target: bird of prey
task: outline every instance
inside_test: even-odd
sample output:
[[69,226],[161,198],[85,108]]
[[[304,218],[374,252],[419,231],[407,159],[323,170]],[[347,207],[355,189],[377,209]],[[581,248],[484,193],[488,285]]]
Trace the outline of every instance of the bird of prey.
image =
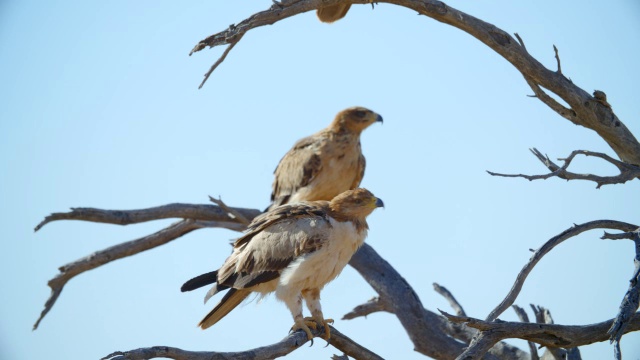
[[346,14],[350,8],[351,4],[339,4],[335,5],[329,6],[317,9],[316,13],[318,18],[321,22],[330,23],[334,22],[343,18]]
[[[318,8],[316,11],[317,16],[320,21],[326,23],[332,23],[343,18],[346,15],[350,8],[351,4],[339,4]],[[374,4],[374,0],[369,0],[373,8]]]
[[303,201],[330,200],[344,191],[357,188],[363,178],[365,169],[365,159],[361,151],[360,136],[361,132],[376,121],[383,122],[382,116],[364,107],[352,107],[339,112],[328,127],[310,136],[299,140],[284,156],[280,161],[274,172],[274,179],[269,210],[284,204]]
[[[325,327],[325,339],[329,340],[330,334],[328,326],[333,320],[324,318],[320,304],[320,292],[327,283],[336,278],[366,238],[368,229],[366,218],[375,208],[383,206],[383,202],[366,189],[347,190],[329,201],[309,201],[283,205],[260,215],[253,220],[244,234],[234,242],[232,253],[218,270],[189,280],[182,287],[182,291],[189,291],[207,284],[202,278],[208,279],[213,275],[216,281],[205,300],[219,292],[227,291],[221,300],[198,324],[204,330],[219,321],[252,293],[264,295],[275,292],[276,297],[285,303],[295,320],[291,331],[302,329],[310,340],[314,337],[309,328]],[[303,298],[312,316],[304,318],[302,314],[302,302]]]

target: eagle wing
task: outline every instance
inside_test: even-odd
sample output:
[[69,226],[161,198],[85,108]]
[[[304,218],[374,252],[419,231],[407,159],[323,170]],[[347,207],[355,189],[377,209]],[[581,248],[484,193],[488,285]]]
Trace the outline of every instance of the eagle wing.
[[270,209],[287,203],[293,194],[299,189],[306,186],[314,180],[317,175],[322,169],[322,163],[319,152],[324,137],[321,132],[300,140],[286,153],[280,161],[274,172],[275,177],[272,188],[271,201]]
[[358,188],[364,176],[365,172],[366,164],[366,160],[364,156],[360,150],[360,153],[357,165],[357,175],[350,189],[353,189]]
[[238,289],[249,289],[278,278],[280,274],[291,262],[300,257],[318,250],[325,244],[330,237],[331,226],[326,209],[328,202],[321,202],[291,204],[282,206],[273,211],[258,216],[250,225],[246,234],[234,242],[234,251],[217,273],[218,281],[218,287],[222,286]]

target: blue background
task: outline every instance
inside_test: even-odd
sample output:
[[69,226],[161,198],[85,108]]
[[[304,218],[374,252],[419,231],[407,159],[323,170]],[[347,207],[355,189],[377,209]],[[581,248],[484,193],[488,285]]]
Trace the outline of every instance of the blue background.
[[[104,248],[157,231],[172,223],[173,219],[123,227],[71,221],[51,223],[35,234],[32,228],[48,214],[82,206],[110,209],[137,209],[175,202],[208,203],[207,195],[220,196],[228,205],[262,209],[268,204],[273,168],[295,141],[326,126],[340,109],[356,105],[366,106],[383,115],[386,123],[368,128],[361,138],[368,165],[363,185],[385,201],[386,208],[371,215],[368,242],[408,280],[429,310],[450,308],[432,289],[433,281],[445,286],[456,296],[470,316],[484,318],[505,295],[533,249],[575,223],[609,218],[638,224],[639,181],[596,189],[593,183],[552,179],[534,182],[488,176],[485,170],[509,173],[543,174],[546,168],[527,151],[534,146],[552,158],[565,157],[575,148],[615,154],[594,132],[564,120],[535,98],[520,74],[502,58],[470,35],[404,8],[386,4],[353,6],[345,19],[332,25],[320,24],[312,11],[248,33],[200,91],[198,84],[223,47],[186,56],[197,41],[272,5],[270,1],[107,1],[0,1],[0,206],[1,253],[0,359],[97,359],[114,351],[163,344],[191,350],[238,351],[273,343],[284,337],[293,322],[285,306],[272,298],[243,305],[210,330],[202,331],[195,326],[210,307],[201,305],[204,292],[183,294],[178,291],[184,280],[219,266],[229,252],[227,241],[239,235],[222,229],[205,229],[148,252],[114,262],[72,279],[36,332],[30,330],[50,293],[46,284],[60,266]],[[556,67],[552,44],[559,48],[564,74],[587,91],[604,90],[617,115],[637,136],[640,132],[638,92],[640,53],[640,4],[636,1],[496,1],[452,1],[449,5],[522,36],[530,53],[552,70]],[[590,324],[615,317],[633,270],[632,242],[598,240],[603,231],[592,231],[563,243],[537,264],[516,303],[527,308],[529,303],[546,306],[558,324]],[[345,322],[340,317],[376,294],[350,267],[322,293],[324,313],[336,319],[336,328],[387,359],[420,359],[396,318],[384,312]],[[290,354],[290,359],[326,359],[338,351],[319,342]],[[576,171],[615,175],[616,169],[595,159],[579,158],[572,167]],[[622,342],[625,359],[640,359],[640,333],[625,336]],[[612,349],[607,342],[581,348],[585,359],[612,358]],[[500,318],[517,320],[510,309]],[[527,351],[524,341],[512,342]]]

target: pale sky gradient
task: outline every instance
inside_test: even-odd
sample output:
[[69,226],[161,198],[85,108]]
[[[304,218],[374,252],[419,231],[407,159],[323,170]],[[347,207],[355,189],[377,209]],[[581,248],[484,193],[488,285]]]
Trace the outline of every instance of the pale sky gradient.
[[[163,344],[191,350],[237,351],[270,344],[284,337],[293,322],[285,306],[271,297],[260,303],[245,304],[207,332],[195,326],[212,305],[202,306],[204,291],[182,294],[178,289],[185,280],[219,266],[229,252],[228,241],[239,235],[228,230],[204,229],[149,252],[114,262],[71,280],[36,332],[30,330],[50,292],[45,283],[56,274],[58,267],[101,249],[157,231],[174,220],[126,226],[73,222],[51,223],[35,234],[33,228],[47,214],[81,206],[111,209],[137,209],[175,202],[208,203],[207,195],[219,196],[230,205],[263,209],[268,204],[273,168],[295,141],[326,126],[340,109],[356,105],[366,106],[383,115],[385,122],[368,128],[361,138],[368,168],[362,185],[384,200],[386,208],[371,215],[368,242],[408,280],[429,310],[451,308],[431,287],[435,281],[452,291],[470,316],[483,318],[507,293],[530,251],[575,223],[607,218],[639,224],[640,181],[595,189],[595,184],[554,179],[536,182],[490,177],[485,171],[540,174],[546,170],[527,150],[534,146],[552,158],[565,157],[575,148],[615,154],[594,132],[570,123],[536,100],[520,74],[510,64],[468,34],[395,5],[353,6],[346,19],[332,25],[320,24],[311,12],[248,33],[201,90],[196,89],[203,75],[224,49],[206,50],[189,57],[188,52],[201,39],[272,5],[270,1],[58,1],[0,1],[0,200],[0,226],[4,231],[1,253],[0,359],[97,359],[114,351]],[[447,4],[523,37],[529,52],[547,66],[555,70],[553,43],[559,48],[564,74],[587,91],[604,90],[618,117],[640,137],[638,86],[640,82],[640,4],[636,1],[458,1]],[[590,231],[561,245],[537,264],[516,303],[527,308],[532,303],[548,307],[558,324],[587,324],[614,318],[633,271],[633,247],[630,241],[600,241],[601,231]],[[323,291],[323,309],[341,331],[387,359],[420,359],[394,316],[384,313],[349,321],[338,320],[347,312],[376,294],[350,267]],[[290,355],[289,359],[327,359],[337,351],[321,340]],[[578,159],[575,170],[612,175],[616,170],[595,159]],[[624,359],[640,359],[640,332],[622,338]],[[608,342],[581,348],[585,359],[605,359],[613,357]],[[516,320],[511,309],[500,318]]]

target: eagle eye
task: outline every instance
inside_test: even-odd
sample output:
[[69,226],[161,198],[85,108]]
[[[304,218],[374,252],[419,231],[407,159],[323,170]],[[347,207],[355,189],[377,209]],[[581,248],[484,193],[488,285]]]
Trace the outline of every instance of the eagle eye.
[[354,112],[355,116],[359,117],[360,118],[364,117],[366,115],[365,111],[358,110]]

